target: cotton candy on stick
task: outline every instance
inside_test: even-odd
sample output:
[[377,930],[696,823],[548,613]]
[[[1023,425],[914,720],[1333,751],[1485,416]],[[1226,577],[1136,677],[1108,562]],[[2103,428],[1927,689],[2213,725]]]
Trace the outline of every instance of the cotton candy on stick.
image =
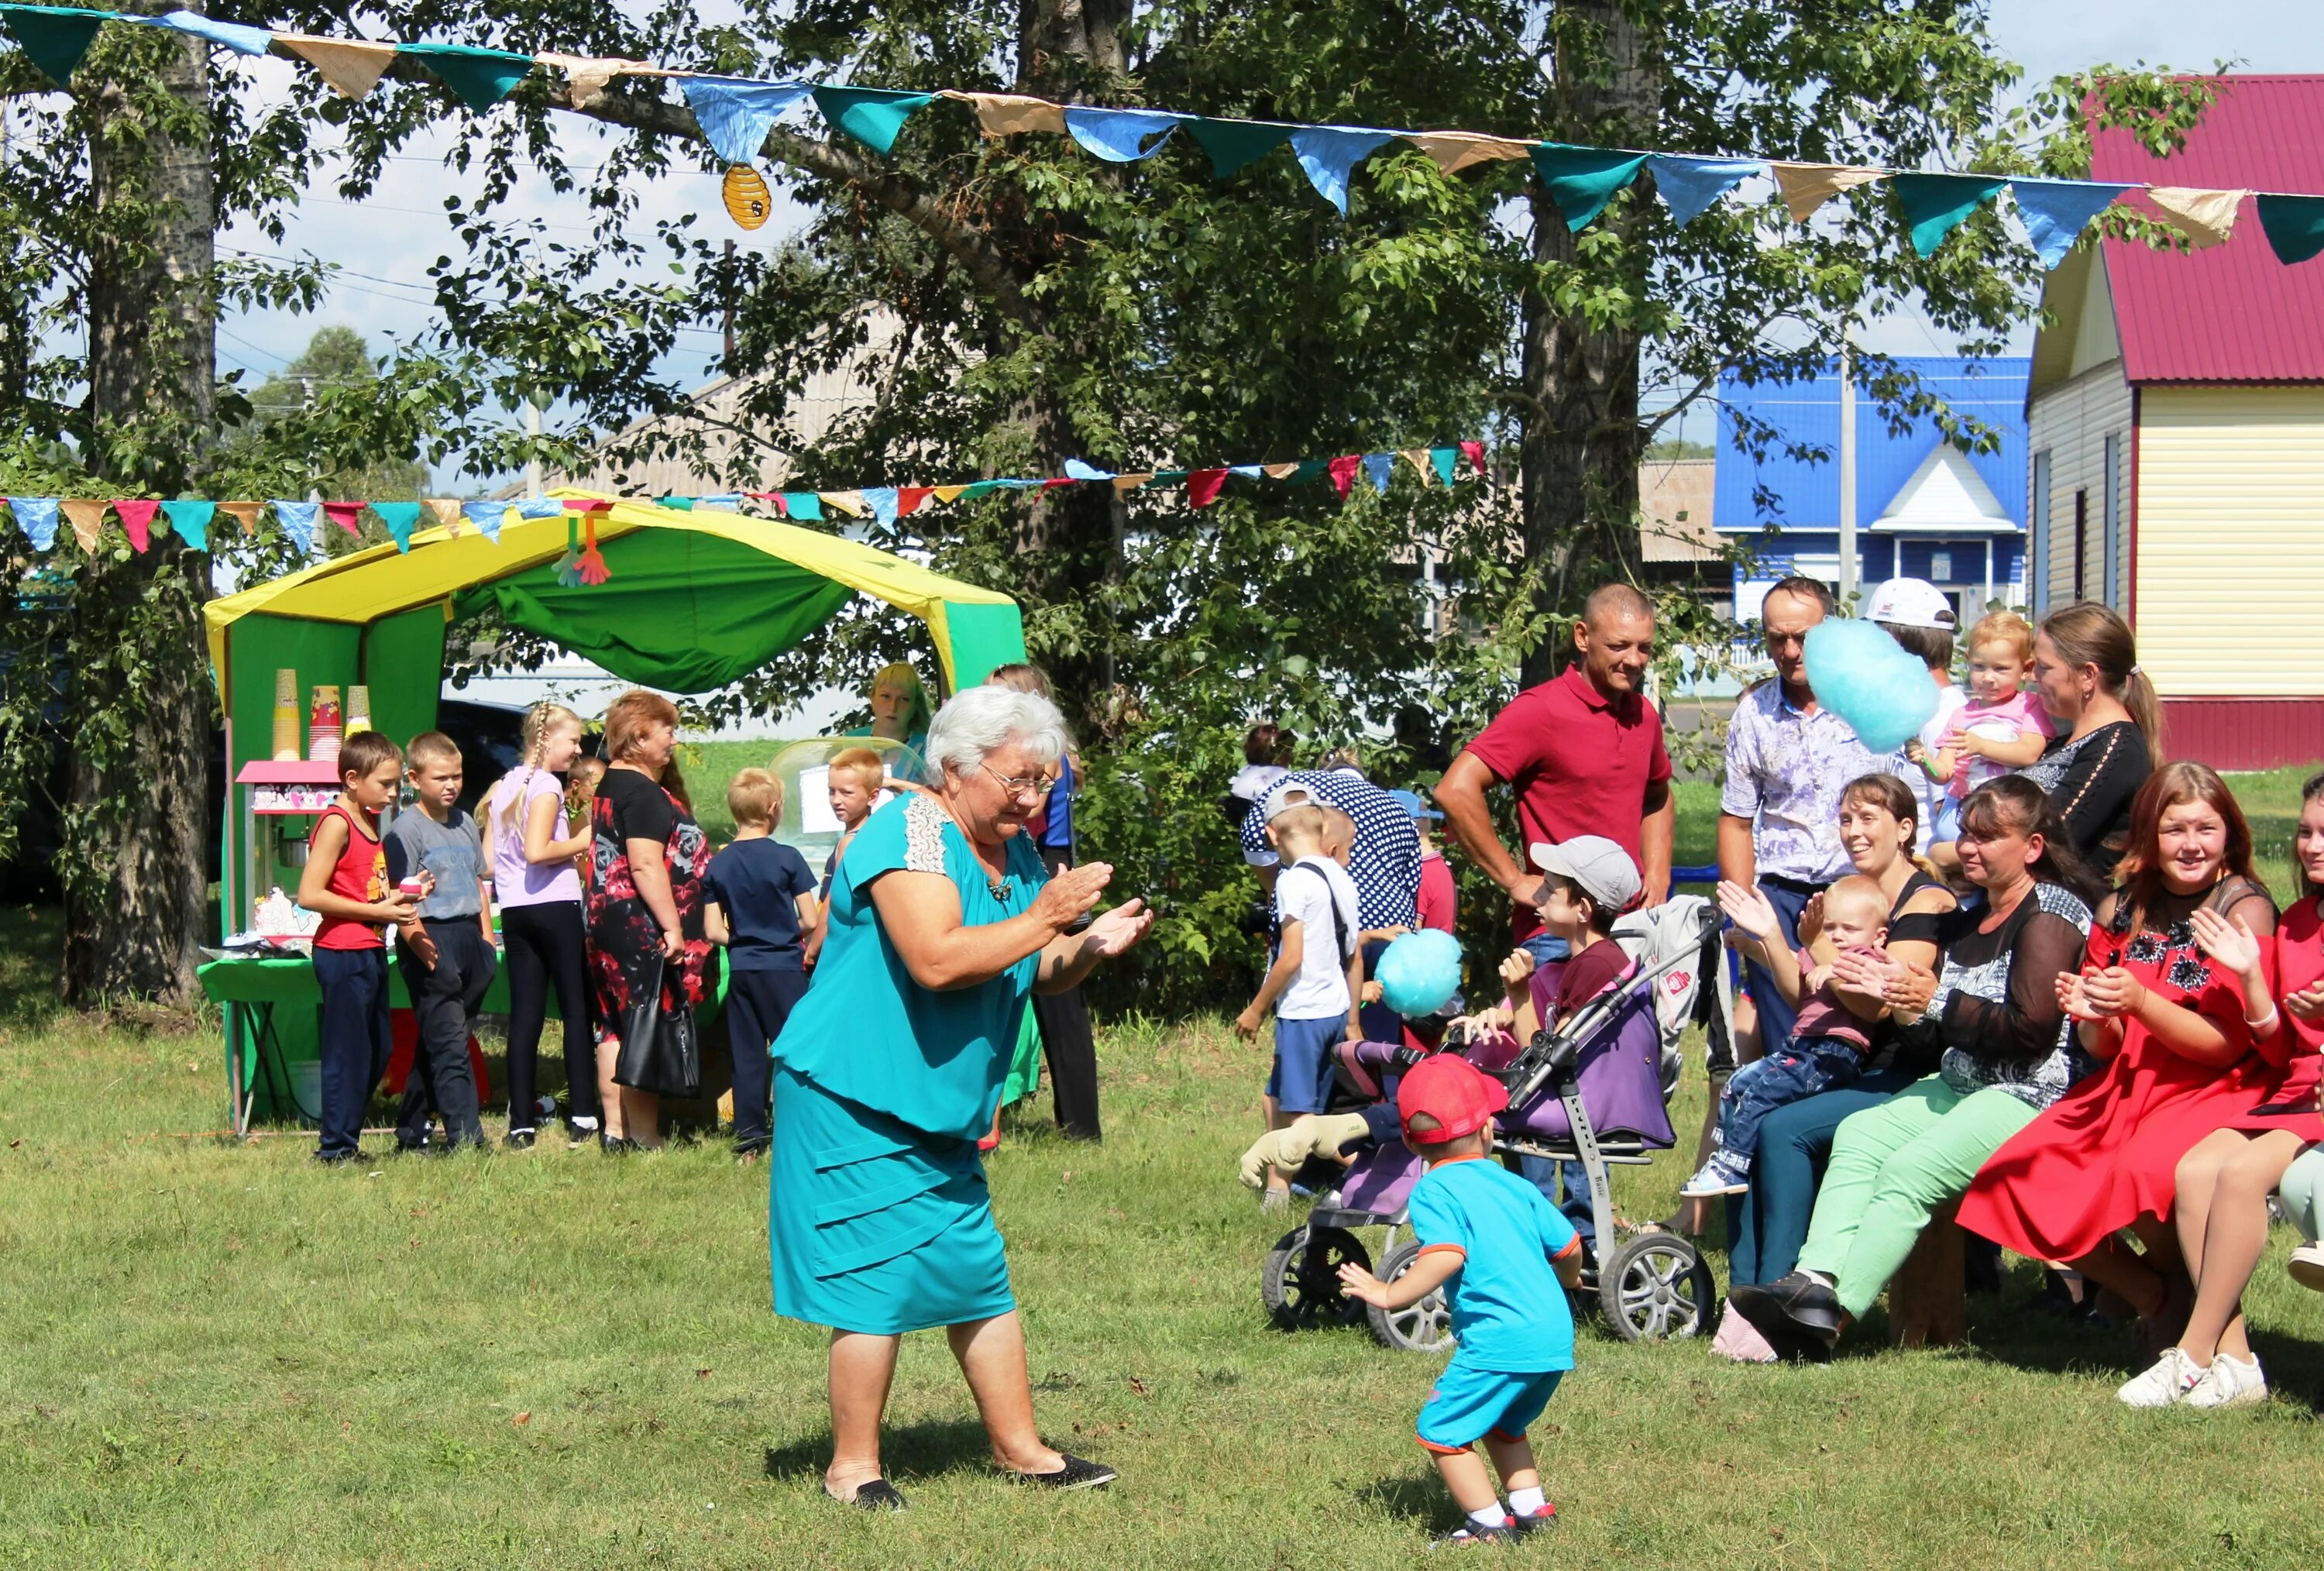
[[1880,626],[1864,620],[1827,619],[1808,631],[1805,642],[1806,677],[1819,704],[1849,723],[1866,747],[1876,753],[1892,752],[1918,733],[1934,715],[1939,694],[1924,662],[1904,650]]
[[1461,945],[1452,935],[1439,930],[1426,929],[1402,935],[1390,943],[1380,956],[1376,973],[1382,988],[1382,1001],[1397,1014],[1407,1019],[1422,1019],[1434,1014],[1458,993],[1461,983]]

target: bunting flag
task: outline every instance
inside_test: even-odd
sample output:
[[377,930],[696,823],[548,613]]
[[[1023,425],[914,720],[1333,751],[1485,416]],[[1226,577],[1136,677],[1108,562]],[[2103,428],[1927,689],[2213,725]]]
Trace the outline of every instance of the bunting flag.
[[1212,504],[1219,495],[1228,474],[1228,469],[1222,467],[1190,471],[1185,483],[1190,507],[1198,510]]
[[36,550],[48,551],[53,547],[60,510],[58,498],[12,497],[6,498],[15,522]]
[[94,553],[100,537],[107,503],[102,500],[89,499],[62,499],[60,506],[76,538],[85,552]]
[[1531,151],[1531,143],[1474,133],[1456,132],[1409,134],[1406,138],[1435,162],[1441,173],[1451,176],[1484,162],[1526,160]]
[[1805,223],[1834,195],[1884,179],[1886,171],[1873,168],[1771,161],[1769,166],[1787,209],[1795,222]]
[[360,501],[337,501],[320,504],[325,514],[336,524],[352,536],[360,537],[359,516],[366,504]]
[[780,504],[786,515],[794,520],[807,522],[820,522],[824,517],[820,497],[814,492],[801,493],[783,493],[780,496]]
[[507,504],[502,500],[466,501],[459,504],[461,514],[493,544],[498,543],[503,519],[507,510]]
[[1156,479],[1156,471],[1141,471],[1122,474],[1112,476],[1111,483],[1117,494],[1124,494],[1140,488]]
[[1436,474],[1430,460],[1430,450],[1425,448],[1399,450],[1397,455],[1411,465],[1419,477],[1424,489],[1431,484]]
[[481,113],[505,100],[535,64],[530,56],[469,45],[423,42],[399,44],[399,52],[414,57],[453,92],[470,110]]
[[2264,194],[2257,197],[2257,212],[2264,232],[2277,259],[2288,266],[2306,262],[2324,251],[2324,198]]
[[2126,184],[2062,180],[2017,178],[2009,181],[2016,213],[2045,269],[2054,269],[2065,259],[2084,229],[2118,197],[2133,188]]
[[1066,128],[1075,142],[1099,158],[1114,162],[1134,162],[1157,153],[1183,119],[1180,116],[1151,110],[1069,106],[1063,112]]
[[1,11],[10,32],[29,60],[60,89],[67,87],[78,63],[95,40],[99,28],[113,14],[78,7],[13,5]]
[[1429,450],[1430,464],[1442,482],[1448,489],[1455,484],[1457,455],[1454,449],[1439,448]]
[[1326,467],[1332,481],[1340,496],[1344,500],[1349,496],[1355,474],[1362,462],[1361,455],[1351,455],[1328,460]]
[[1210,157],[1214,178],[1224,179],[1289,141],[1293,126],[1271,123],[1193,117],[1187,123],[1189,133]]
[[121,521],[134,550],[141,555],[149,550],[151,543],[151,522],[160,506],[159,501],[142,499],[116,499],[111,504],[115,513]]
[[278,524],[302,553],[312,554],[316,545],[316,524],[320,510],[319,503],[272,498],[269,503],[275,513]]
[[1070,479],[1086,481],[1111,480],[1117,477],[1112,472],[1097,468],[1078,458],[1069,457],[1064,463],[1065,476]]
[[205,500],[169,500],[160,504],[171,529],[189,549],[199,551],[207,550],[208,526],[217,511],[217,504]]
[[1394,454],[1382,452],[1364,455],[1363,459],[1365,472],[1378,492],[1384,494],[1388,489],[1393,470]]
[[1061,106],[1036,97],[1011,94],[948,91],[941,96],[969,103],[977,113],[982,134],[993,139],[1027,133],[1066,134],[1067,126]]
[[1685,226],[1747,178],[1765,172],[1767,166],[1760,160],[1655,154],[1648,159],[1648,168],[1655,181],[1655,187],[1676,226]]
[[254,536],[256,532],[259,515],[264,504],[254,501],[226,501],[217,504],[218,511],[225,512],[237,522],[241,533],[246,537]]
[[1482,442],[1476,440],[1464,440],[1458,443],[1460,451],[1469,457],[1477,473],[1481,476],[1490,477],[1486,462]]
[[866,515],[867,508],[862,493],[858,490],[817,493],[819,499],[826,508],[835,509],[850,518],[859,519]]
[[170,12],[153,20],[154,24],[186,33],[246,56],[263,56],[269,52],[273,35],[265,29],[222,21],[183,9]]
[[817,86],[811,92],[822,115],[833,125],[885,157],[890,152],[897,135],[912,113],[933,99],[934,94],[900,92],[868,88]]
[[863,487],[858,494],[870,510],[875,521],[883,525],[893,525],[897,520],[899,494],[897,488],[890,486],[878,487]]
[[727,165],[752,163],[758,156],[777,119],[811,92],[807,83],[774,83],[727,77],[689,76],[680,79],[680,86],[714,153]]
[[276,39],[287,51],[311,66],[340,97],[356,102],[367,97],[392,61],[396,51],[393,44],[352,40],[336,40],[300,34],[281,34]]
[[1897,173],[1889,177],[1888,182],[1906,217],[1914,252],[1923,258],[1932,255],[1943,238],[1966,219],[1976,208],[1997,195],[2007,182],[2003,177],[1946,173]]
[[1530,152],[1537,173],[1567,221],[1570,231],[1579,232],[1597,217],[1616,193],[1630,183],[1646,163],[1647,155],[1556,143],[1536,143]]
[[444,531],[448,538],[457,538],[461,532],[461,506],[456,501],[447,499],[429,499],[422,502],[422,507],[434,526]]
[[1296,160],[1316,191],[1345,216],[1348,203],[1348,180],[1354,165],[1393,137],[1394,133],[1342,126],[1308,126],[1292,130],[1288,138]]
[[933,494],[934,487],[901,487],[898,492],[897,517],[908,517],[918,512]]
[[2144,193],[2166,221],[2188,239],[2191,249],[2200,249],[2224,243],[2230,237],[2242,198],[2254,193],[2246,190],[2172,187],[2149,187]]
[[625,75],[672,75],[644,62],[616,57],[587,57],[545,51],[535,57],[541,63],[563,70],[567,79],[567,99],[574,107],[586,109],[601,97],[616,77]]
[[379,516],[400,550],[408,554],[422,506],[419,502],[375,502],[371,504],[374,512]]

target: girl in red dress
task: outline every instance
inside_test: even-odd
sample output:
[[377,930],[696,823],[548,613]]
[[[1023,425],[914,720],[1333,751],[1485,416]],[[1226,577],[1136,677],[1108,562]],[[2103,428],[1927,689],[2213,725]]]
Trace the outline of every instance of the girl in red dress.
[[[2266,1245],[2269,1224],[2267,1198],[2301,1152],[2324,1139],[2317,1093],[2324,1067],[2324,773],[2307,781],[2293,848],[2301,897],[2286,912],[2273,938],[2275,990],[2283,1008],[2274,1036],[2289,1057],[2289,1074],[2265,1102],[2245,1112],[2198,1143],[2178,1165],[2175,1226],[2197,1289],[2192,1314],[2178,1345],[2163,1353],[2169,1378],[2156,1380],[2193,1408],[2241,1405],[2264,1400],[2267,1386],[2247,1338],[2239,1299]],[[2218,918],[2198,911],[2199,934]]]
[[[2126,1299],[2140,1312],[2150,1345],[2175,1341],[2180,1327],[2168,1322],[2192,1295],[2176,1266],[2177,1242],[2168,1228],[2179,1160],[2204,1137],[2271,1096],[2285,1077],[2289,1049],[2275,1031],[2266,972],[2273,958],[2274,907],[2252,871],[2249,827],[2224,782],[2206,765],[2181,762],[2156,772],[2136,794],[2120,888],[2098,907],[2080,974],[2061,974],[2057,988],[2084,1050],[2103,1066],[1998,1150],[1979,1171],[1960,1207],[1960,1224],[2031,1259],[2066,1262]],[[2147,1249],[2144,1258],[2114,1242],[2114,1233],[2134,1227]],[[2202,910],[2219,919],[2196,928]]]

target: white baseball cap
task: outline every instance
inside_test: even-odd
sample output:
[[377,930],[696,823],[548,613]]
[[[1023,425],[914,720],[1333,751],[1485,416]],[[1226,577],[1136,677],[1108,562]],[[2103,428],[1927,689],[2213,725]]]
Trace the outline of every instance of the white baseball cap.
[[1885,581],[1873,591],[1863,614],[1866,620],[1906,627],[1954,631],[1958,628],[1958,614],[1951,598],[1928,580],[1900,576]]
[[1627,910],[1641,892],[1642,880],[1637,864],[1627,850],[1607,837],[1580,835],[1557,843],[1536,842],[1530,847],[1531,859],[1540,871],[1573,881],[1600,908],[1617,912]]

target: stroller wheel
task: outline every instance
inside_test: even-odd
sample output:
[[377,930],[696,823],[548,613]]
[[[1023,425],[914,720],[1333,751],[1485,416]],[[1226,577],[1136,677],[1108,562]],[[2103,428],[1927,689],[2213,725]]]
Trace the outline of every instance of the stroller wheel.
[[1273,1322],[1286,1331],[1316,1326],[1352,1326],[1365,1317],[1366,1307],[1360,1300],[1342,1296],[1338,1273],[1341,1263],[1352,1262],[1370,1270],[1371,1261],[1366,1247],[1351,1232],[1337,1227],[1311,1228],[1304,1224],[1283,1236],[1268,1255],[1262,1268],[1261,1298]]
[[[1449,1308],[1441,1288],[1404,1309],[1392,1311],[1367,1306],[1367,1314],[1373,1335],[1385,1346],[1403,1353],[1443,1354],[1452,1344]],[[1392,1282],[1408,1271],[1419,1257],[1421,1245],[1416,1238],[1397,1245],[1389,1252],[1377,1273],[1382,1282]]]
[[1597,1289],[1604,1318],[1618,1338],[1634,1342],[1692,1336],[1711,1329],[1715,1304],[1715,1282],[1691,1240],[1671,1234],[1647,1232],[1625,1241],[1601,1265]]

